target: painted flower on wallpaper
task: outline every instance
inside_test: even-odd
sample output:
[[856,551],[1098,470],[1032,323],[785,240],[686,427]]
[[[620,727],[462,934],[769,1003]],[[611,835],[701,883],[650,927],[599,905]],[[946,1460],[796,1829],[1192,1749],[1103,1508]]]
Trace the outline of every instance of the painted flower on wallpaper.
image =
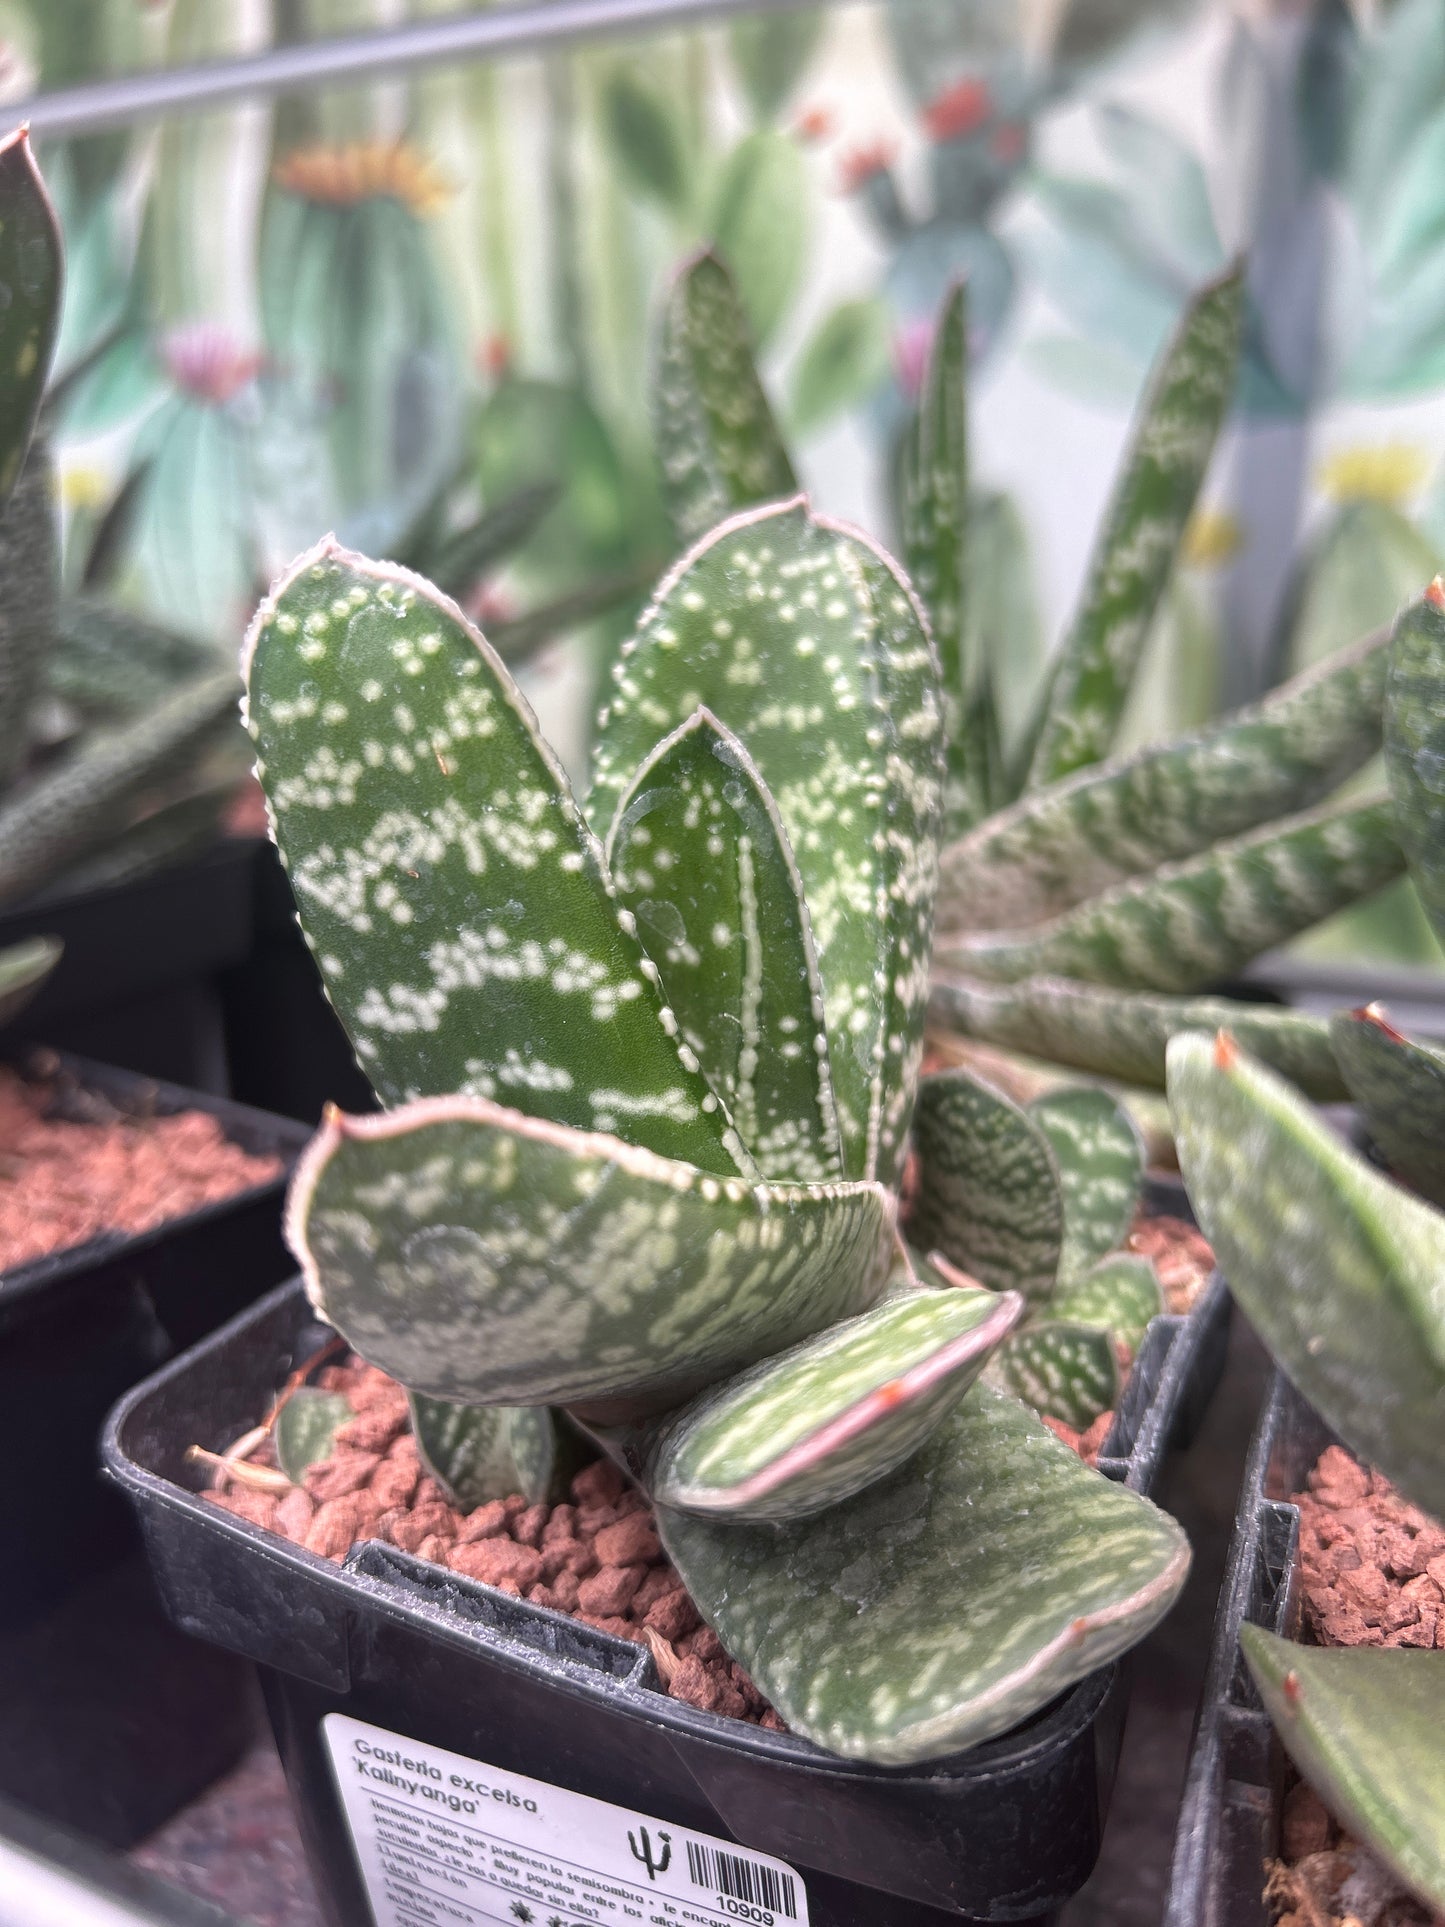
[[178,391],[200,402],[224,408],[255,380],[265,365],[264,356],[239,344],[226,329],[208,321],[183,325],[166,333],[160,345],[161,362],[167,375]]
[[333,145],[321,144],[295,149],[278,161],[272,174],[276,184],[287,192],[320,205],[352,207],[371,199],[386,198],[395,201],[422,220],[439,212],[456,192],[455,185],[427,155],[403,140],[388,142],[373,140]]

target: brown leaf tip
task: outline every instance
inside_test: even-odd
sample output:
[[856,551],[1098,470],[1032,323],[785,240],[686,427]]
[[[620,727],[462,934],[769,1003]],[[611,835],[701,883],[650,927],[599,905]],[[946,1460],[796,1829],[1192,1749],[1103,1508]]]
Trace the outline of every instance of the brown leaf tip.
[[1302,1687],[1298,1674],[1293,1669],[1284,1676],[1281,1691],[1286,1704],[1292,1711],[1297,1709],[1302,1696]]
[[1231,1072],[1237,1067],[1239,1058],[1239,1048],[1232,1034],[1224,1029],[1220,1029],[1215,1036],[1213,1051],[1214,1065],[1223,1072]]
[[1445,611],[1445,579],[1437,574],[1424,592],[1424,599],[1436,610]]
[[1408,1044],[1408,1038],[1389,1022],[1383,1006],[1376,1001],[1351,1011],[1351,1015],[1356,1020],[1370,1024],[1379,1030],[1393,1042],[1403,1045]]

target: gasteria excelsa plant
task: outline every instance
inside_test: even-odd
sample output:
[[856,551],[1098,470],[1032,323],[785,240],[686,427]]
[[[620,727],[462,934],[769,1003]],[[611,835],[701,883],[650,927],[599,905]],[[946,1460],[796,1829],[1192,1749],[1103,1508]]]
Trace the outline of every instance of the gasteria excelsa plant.
[[323,544],[296,564],[259,611],[247,646],[248,724],[307,937],[386,1111],[374,1118],[329,1117],[296,1174],[288,1225],[316,1306],[360,1352],[410,1388],[419,1443],[444,1480],[469,1500],[545,1478],[560,1407],[602,1441],[654,1498],[665,1543],[700,1609],[792,1728],[840,1754],[891,1764],[936,1757],[1004,1729],[1144,1634],[1178,1594],[1189,1550],[1172,1520],[1079,1462],[1023,1404],[978,1376],[1024,1311],[1023,1299],[913,1265],[897,1235],[897,1190],[917,1078],[933,916],[943,763],[939,674],[927,623],[903,574],[875,545],[792,498],[721,521],[666,576],[615,665],[585,817],[524,700],[484,638],[427,582]]

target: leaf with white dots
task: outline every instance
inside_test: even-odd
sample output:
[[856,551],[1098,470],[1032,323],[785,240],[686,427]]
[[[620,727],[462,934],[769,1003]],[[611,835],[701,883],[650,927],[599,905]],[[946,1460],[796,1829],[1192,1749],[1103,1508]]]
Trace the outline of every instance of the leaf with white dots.
[[1050,1315],[1063,1322],[1095,1328],[1106,1332],[1136,1353],[1149,1322],[1165,1310],[1160,1279],[1150,1258],[1122,1251],[1105,1258],[1061,1287],[1050,1305]]
[[1028,1106],[1029,1115],[1044,1131],[1056,1158],[1064,1205],[1064,1241],[1059,1268],[1061,1276],[1072,1276],[1124,1242],[1138,1207],[1143,1181],[1143,1148],[1135,1125],[1115,1099],[1099,1088],[1080,1086],[1060,1089],[1034,1099]]
[[1122,1378],[1111,1334],[1091,1324],[1062,1320],[1049,1315],[1012,1336],[990,1362],[985,1375],[989,1384],[1022,1400],[1034,1410],[1081,1431],[1087,1429],[1100,1414],[1116,1405]]
[[613,670],[614,688],[598,721],[592,806],[597,819],[610,818],[633,773],[661,737],[704,705],[744,744],[775,800],[803,883],[817,954],[846,1174],[893,1181],[901,1161],[919,1060],[933,918],[942,784],[942,718],[936,661],[923,612],[895,564],[866,538],[795,500],[738,515],[711,532],[665,579]]
[[1436,1205],[1445,1206],[1445,1047],[1404,1037],[1389,1024],[1382,1010],[1373,1005],[1359,1011],[1338,1013],[1330,1025],[1334,1049],[1351,1096],[1363,1111],[1370,1135],[1395,1175]]
[[1401,614],[1392,635],[1385,707],[1385,761],[1401,840],[1408,855],[1412,879],[1437,935],[1445,940],[1445,712],[1445,583],[1438,576],[1422,598]]
[[561,1434],[558,1418],[548,1406],[477,1406],[456,1403],[409,1393],[412,1430],[424,1466],[438,1479],[456,1506],[467,1512],[489,1501],[520,1493],[531,1504],[561,1501],[577,1457]]
[[641,947],[621,925],[608,891],[601,852],[510,674],[459,610],[418,577],[347,553],[328,540],[295,564],[259,610],[247,644],[248,719],[266,792],[304,930],[362,1065],[384,1103],[458,1091],[496,1097],[534,1115],[583,1129],[620,1130],[661,1154],[729,1173],[747,1161],[713,1092],[681,1056]]
[[643,1482],[657,1504],[728,1518],[781,1521],[806,1516],[836,1504],[896,1469],[918,1448],[964,1395],[1024,1311],[1021,1297],[966,1287],[901,1290],[868,1312],[838,1325],[703,1396],[663,1423],[643,1454]]
[[1016,1726],[1082,1677],[1137,1643],[1169,1610],[1187,1577],[1190,1548],[1179,1526],[1147,1500],[1091,1470],[1018,1401],[978,1383],[903,1468],[826,1512],[782,1526],[707,1519],[663,1508],[658,1519],[666,1547],[699,1609],[791,1730],[842,1756],[902,1767],[944,1756]]
[[0,141],[0,366],[4,371],[0,412],[0,511],[5,506],[21,472],[40,409],[58,327],[63,273],[62,242],[56,215],[32,153],[26,126]]
[[880,1185],[766,1186],[712,1176],[611,1137],[542,1122],[478,1098],[432,1098],[379,1116],[353,1118],[332,1112],[299,1163],[288,1204],[287,1231],[317,1309],[361,1354],[416,1392],[468,1404],[582,1404],[599,1424],[656,1411],[874,1304],[885,1287],[893,1240],[895,1201]]
[[617,896],[634,918],[685,1040],[765,1178],[792,1182],[819,1181],[841,1177],[841,1155],[823,1022],[823,1000],[802,886],[775,804],[745,748],[703,708],[655,748],[620,799],[606,846]]
[[343,1395],[308,1386],[298,1386],[286,1399],[277,1413],[273,1429],[273,1440],[278,1466],[294,1484],[300,1484],[307,1469],[328,1459],[333,1452],[336,1432],[354,1416],[350,1403]]

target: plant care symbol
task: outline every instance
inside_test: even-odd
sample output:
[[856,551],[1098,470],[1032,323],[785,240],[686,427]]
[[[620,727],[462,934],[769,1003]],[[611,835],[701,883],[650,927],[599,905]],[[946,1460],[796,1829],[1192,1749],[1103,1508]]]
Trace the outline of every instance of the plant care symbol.
[[646,1866],[651,1882],[658,1874],[667,1870],[671,1858],[670,1835],[663,1831],[659,1836],[660,1854],[655,1857],[653,1845],[647,1827],[640,1828],[641,1846],[630,1830],[628,1834],[629,1843],[633,1857]]

